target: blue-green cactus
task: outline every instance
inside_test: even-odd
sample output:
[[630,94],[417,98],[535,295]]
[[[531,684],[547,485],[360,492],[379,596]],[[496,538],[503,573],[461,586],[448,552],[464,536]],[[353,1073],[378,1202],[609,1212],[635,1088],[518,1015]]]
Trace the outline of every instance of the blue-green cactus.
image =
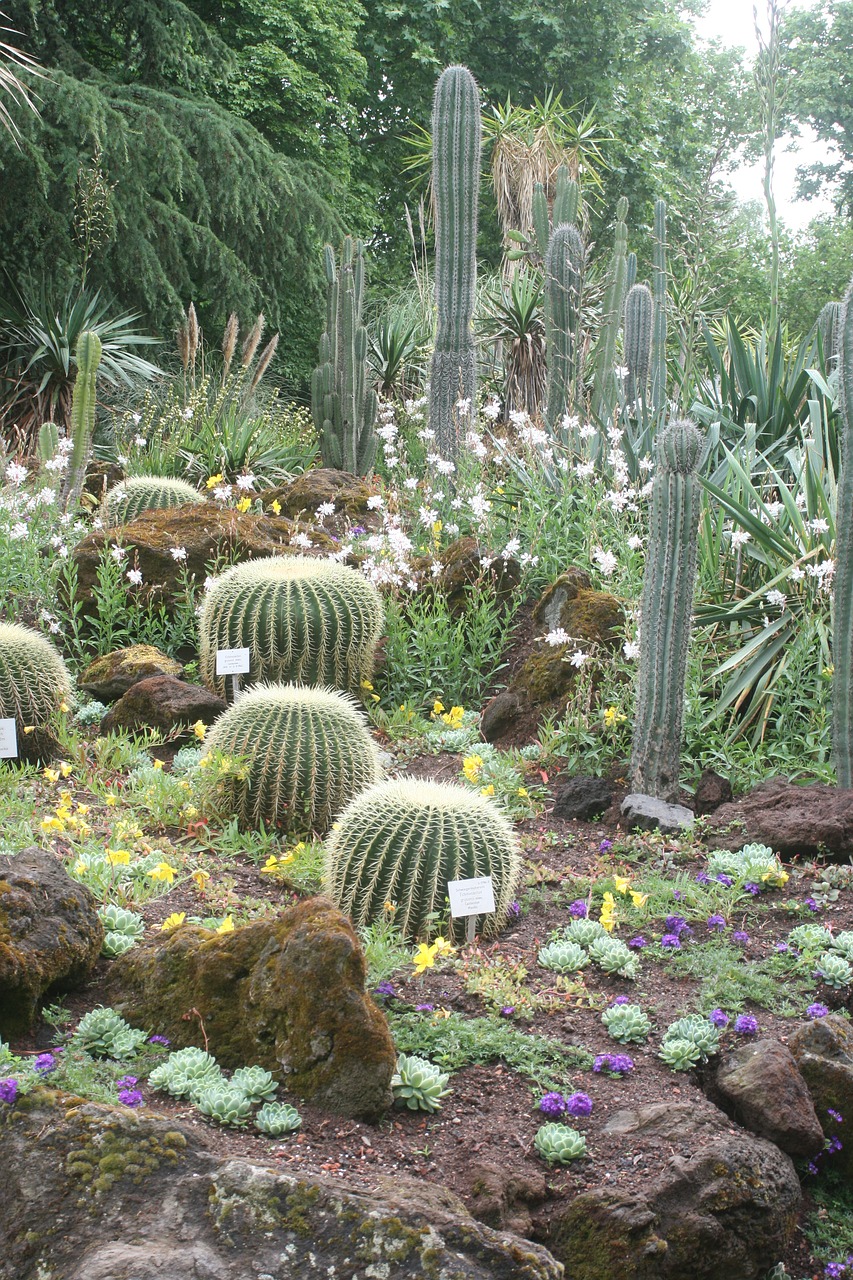
[[576,368],[582,273],[584,261],[584,248],[578,229],[569,223],[554,227],[548,243],[545,266],[548,385],[546,418],[552,434],[572,404]]

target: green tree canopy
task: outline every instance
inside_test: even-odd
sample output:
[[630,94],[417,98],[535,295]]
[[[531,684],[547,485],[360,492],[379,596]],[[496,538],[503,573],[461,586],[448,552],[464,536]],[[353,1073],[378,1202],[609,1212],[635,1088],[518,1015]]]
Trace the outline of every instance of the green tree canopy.
[[785,42],[785,65],[789,69],[788,110],[791,124],[809,124],[821,141],[832,143],[838,158],[804,167],[801,177],[801,192],[806,195],[821,193],[834,186],[836,207],[853,217],[853,0],[825,0],[822,4],[806,9],[792,10],[786,17],[783,30]]

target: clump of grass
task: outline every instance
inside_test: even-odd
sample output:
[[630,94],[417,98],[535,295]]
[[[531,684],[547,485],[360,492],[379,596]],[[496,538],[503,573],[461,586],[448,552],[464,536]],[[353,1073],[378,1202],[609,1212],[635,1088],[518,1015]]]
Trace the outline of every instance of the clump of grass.
[[701,985],[694,1002],[699,1012],[706,1013],[717,1007],[730,1012],[739,1012],[748,1004],[758,1006],[785,1018],[801,1014],[803,1002],[811,987],[798,973],[795,959],[783,953],[745,964],[742,950],[720,939],[692,944],[672,954],[667,966],[676,976],[693,978]]

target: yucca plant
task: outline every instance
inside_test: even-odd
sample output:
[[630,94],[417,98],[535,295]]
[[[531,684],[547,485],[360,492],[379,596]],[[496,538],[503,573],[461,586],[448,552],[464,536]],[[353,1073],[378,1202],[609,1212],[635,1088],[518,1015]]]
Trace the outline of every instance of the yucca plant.
[[542,306],[542,283],[534,274],[521,271],[507,284],[486,296],[486,312],[480,326],[483,335],[501,346],[503,354],[503,400],[505,413],[523,410],[535,417],[544,401],[547,380],[545,340]]
[[142,476],[126,479],[106,493],[103,505],[103,521],[109,528],[129,523],[142,513],[151,510],[164,509],[202,501],[202,495],[192,486],[182,480],[155,476]]
[[510,823],[491,800],[460,786],[415,780],[391,780],[366,790],[345,809],[327,843],[325,877],[328,895],[360,926],[382,919],[389,901],[395,904],[394,921],[402,936],[413,941],[444,906],[449,880],[492,876],[496,913],[484,921],[483,933],[496,933],[503,925],[517,885],[520,868],[518,840]]
[[420,357],[423,340],[419,318],[413,319],[402,314],[383,314],[370,333],[370,346],[368,360],[374,372],[376,389],[382,397],[404,399],[423,383],[424,370]]
[[356,694],[372,671],[375,650],[384,622],[383,606],[377,591],[360,572],[335,562],[298,556],[267,557],[237,565],[215,580],[205,597],[199,624],[201,678],[209,688],[226,697],[225,677],[215,674],[217,650],[249,647],[252,661],[247,683],[263,680],[330,686]]
[[0,719],[15,719],[19,756],[23,759],[39,759],[49,756],[55,746],[51,731],[52,724],[71,692],[71,679],[62,657],[54,645],[40,633],[20,625],[0,623]]
[[262,824],[274,828],[325,831],[347,803],[382,777],[378,753],[367,729],[365,718],[353,698],[330,689],[261,683],[242,695],[214,724],[205,738],[207,750],[243,760],[243,767],[221,771],[218,784],[226,812],[236,816],[242,829],[254,829]]

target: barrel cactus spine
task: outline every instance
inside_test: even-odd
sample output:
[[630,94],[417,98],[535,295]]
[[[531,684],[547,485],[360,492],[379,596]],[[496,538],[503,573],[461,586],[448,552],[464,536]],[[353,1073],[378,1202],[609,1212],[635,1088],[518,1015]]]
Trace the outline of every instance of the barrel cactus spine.
[[55,753],[56,744],[53,734],[54,723],[71,693],[71,679],[60,653],[47,637],[36,631],[20,625],[0,623],[0,719],[12,719],[15,723],[19,759],[24,760],[46,760]]
[[77,374],[74,384],[69,422],[72,440],[72,447],[67,474],[60,498],[60,504],[65,512],[73,507],[79,499],[84,484],[86,468],[91,452],[95,421],[97,371],[102,353],[102,343],[94,331],[84,331],[79,337],[76,349]]
[[431,364],[429,418],[431,429],[435,431],[437,451],[444,460],[455,462],[459,451],[459,400],[475,403],[477,379],[476,351],[473,330],[476,279],[476,252],[481,132],[479,91],[471,72],[461,65],[445,68],[436,84],[432,120],[433,165],[432,170],[435,211],[435,296],[437,312],[437,331]]
[[327,306],[326,327],[320,342],[320,363],[312,376],[312,413],[320,442],[323,465],[361,476],[371,473],[376,453],[377,439],[374,429],[377,405],[376,392],[370,384],[367,361],[368,337],[362,318],[365,272],[363,243],[348,236],[343,241],[338,270],[332,245],[325,245],[324,264],[327,281]]
[[653,486],[649,539],[641,607],[640,655],[631,765],[635,790],[670,801],[678,791],[684,693],[696,571],[701,490],[697,469],[704,439],[690,420],[672,421],[659,435],[656,446],[656,472]]
[[572,405],[576,373],[582,273],[584,262],[584,246],[577,228],[569,224],[556,226],[550,237],[545,262],[545,271],[548,372],[548,384],[546,418],[551,432],[556,433],[560,422]]
[[632,406],[645,404],[651,356],[654,305],[651,292],[645,284],[634,284],[628,293],[625,301],[623,341],[625,364],[627,369],[625,390],[628,403]]
[[652,339],[650,405],[660,424],[667,407],[666,385],[667,379],[666,354],[667,330],[667,273],[666,250],[666,202],[659,198],[655,203],[654,217],[653,266],[653,289],[654,313]]
[[519,845],[512,826],[492,801],[463,787],[423,781],[391,780],[366,790],[343,811],[327,844],[325,888],[340,909],[350,914],[358,926],[382,920],[388,901],[395,905],[394,922],[406,939],[415,940],[444,907],[448,881],[491,875],[494,892],[496,913],[485,918],[483,932],[494,933],[503,925],[518,882],[520,868]]
[[236,815],[241,829],[269,828],[326,832],[338,813],[356,796],[383,776],[377,750],[370,736],[363,713],[349,695],[332,690],[294,685],[260,684],[246,691],[220,716],[205,736],[206,751],[243,759],[246,769],[225,771],[219,779],[220,797],[228,812]]
[[838,786],[845,789],[853,789],[853,280],[851,280],[842,305],[839,323],[837,348],[838,396],[840,413],[839,438],[841,465],[837,488],[836,538],[836,567],[834,588],[832,642],[833,664],[832,702],[833,718],[833,754]]
[[107,491],[103,505],[103,520],[109,528],[129,523],[142,513],[151,510],[165,509],[203,501],[202,495],[191,485],[183,480],[156,476],[140,476],[126,479]]
[[331,561],[298,556],[280,556],[242,562],[215,579],[205,597],[199,622],[201,678],[208,688],[227,698],[226,677],[216,674],[216,652],[221,649],[250,648],[251,662],[246,684],[261,680],[331,686],[356,694],[372,671],[375,650],[385,621],[382,603],[376,588],[358,571]]

